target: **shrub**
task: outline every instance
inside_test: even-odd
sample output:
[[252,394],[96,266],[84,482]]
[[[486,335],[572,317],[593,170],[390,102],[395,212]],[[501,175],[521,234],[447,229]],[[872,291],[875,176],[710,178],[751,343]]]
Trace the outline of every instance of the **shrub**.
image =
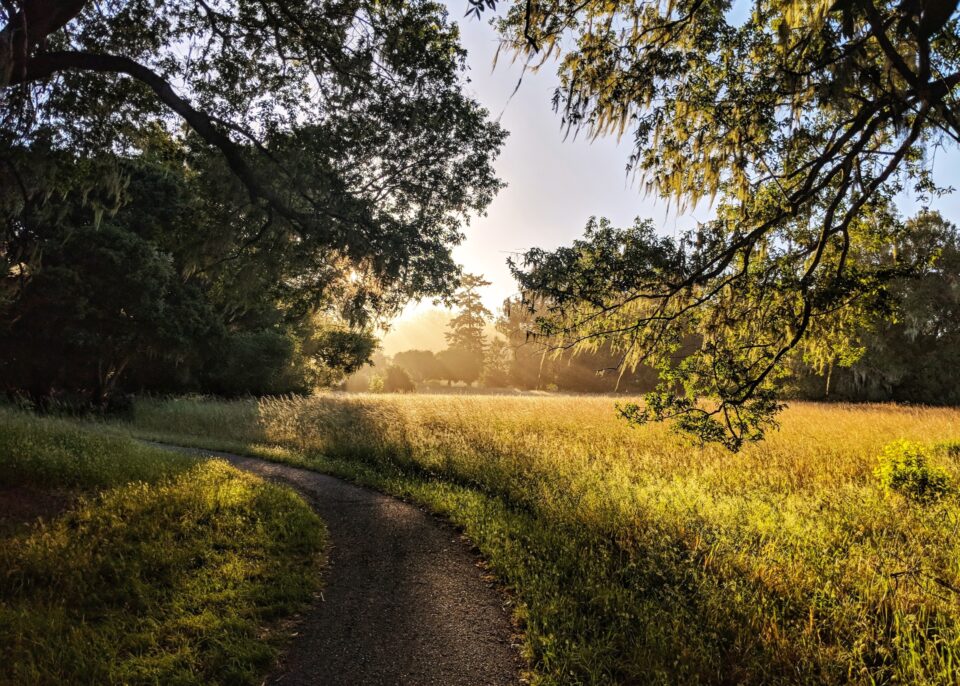
[[384,391],[394,393],[400,393],[411,392],[415,390],[415,385],[409,373],[404,369],[394,364],[387,368],[385,376],[383,380]]
[[281,331],[263,330],[256,332],[239,332],[228,335],[222,342],[216,354],[216,359],[209,369],[204,384],[213,392],[228,396],[257,395],[305,392],[306,388],[302,374],[298,374],[294,364],[295,348],[293,339]]
[[886,445],[879,459],[880,464],[875,472],[884,488],[896,491],[907,497],[919,502],[927,502],[938,499],[950,491],[949,477],[943,470],[929,463],[929,450],[921,444],[903,440],[899,440]]

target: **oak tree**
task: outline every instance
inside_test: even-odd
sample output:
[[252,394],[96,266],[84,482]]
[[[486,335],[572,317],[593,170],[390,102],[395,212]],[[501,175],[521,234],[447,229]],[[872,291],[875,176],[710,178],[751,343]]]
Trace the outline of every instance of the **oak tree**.
[[[683,208],[718,199],[715,217],[671,243],[640,226],[618,233],[593,226],[584,240],[557,252],[532,251],[516,272],[530,298],[552,301],[555,317],[544,317],[542,332],[558,336],[562,345],[595,337],[614,342],[628,364],[651,363],[664,371],[663,384],[644,406],[624,409],[638,421],[676,419],[680,427],[733,448],[761,437],[776,413],[775,382],[788,356],[838,310],[880,297],[885,285],[918,267],[900,256],[872,265],[853,259],[856,252],[877,239],[873,218],[884,214],[897,194],[908,193],[925,205],[941,191],[931,178],[932,151],[960,140],[957,94],[960,81],[960,43],[955,0],[755,0],[736,14],[730,0],[528,0],[511,5],[500,25],[505,46],[536,67],[556,62],[559,81],[553,100],[566,128],[588,134],[627,136],[635,146],[628,165],[649,192]],[[677,346],[693,334],[703,342],[698,353],[675,365]]]
[[[491,165],[505,135],[480,106],[462,92],[465,53],[443,7],[428,0],[186,0],[4,0],[0,5],[0,196],[4,222],[0,227],[0,256],[8,270],[27,257],[17,249],[18,217],[26,204],[55,200],[64,183],[59,168],[42,164],[33,153],[38,147],[109,167],[112,154],[137,155],[150,132],[158,127],[200,149],[214,150],[223,169],[222,202],[260,244],[291,248],[304,256],[302,277],[289,285],[305,290],[343,287],[344,278],[357,285],[349,314],[355,320],[394,310],[410,296],[451,294],[458,274],[449,253],[471,213],[482,211],[499,187]],[[109,212],[124,178],[102,189],[111,174],[100,171],[89,176],[91,203],[106,195],[102,208]]]

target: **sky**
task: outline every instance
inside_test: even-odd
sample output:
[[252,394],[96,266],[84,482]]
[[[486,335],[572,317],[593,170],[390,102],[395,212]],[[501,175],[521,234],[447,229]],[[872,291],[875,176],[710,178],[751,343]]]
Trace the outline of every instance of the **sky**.
[[[710,218],[710,208],[704,205],[680,215],[664,202],[643,194],[637,181],[627,177],[626,164],[631,150],[630,139],[604,138],[592,141],[585,138],[564,137],[559,116],[552,110],[551,97],[557,81],[554,67],[548,63],[539,73],[523,72],[522,66],[503,55],[494,69],[493,62],[498,43],[495,30],[489,24],[489,11],[482,20],[463,17],[467,0],[447,0],[451,18],[459,23],[469,68],[466,92],[476,98],[511,133],[495,165],[499,177],[509,185],[496,196],[484,217],[475,217],[464,229],[465,241],[454,250],[454,256],[467,272],[484,275],[492,283],[482,294],[485,305],[493,312],[516,290],[505,259],[534,247],[554,248],[580,237],[590,216],[608,217],[616,227],[631,224],[635,217],[652,218],[662,232],[673,235]],[[960,155],[953,150],[936,152],[935,179],[942,184],[960,188]],[[960,222],[960,197],[956,193],[933,203],[948,217]],[[409,305],[398,323],[418,321],[435,306],[429,301]],[[919,209],[917,203],[905,195],[899,205],[907,217]],[[390,333],[384,341],[386,349],[393,347]],[[513,94],[522,73],[522,83]]]
[[[625,172],[630,147],[608,138],[590,142],[583,138],[564,140],[559,117],[552,109],[551,98],[557,77],[549,64],[539,73],[526,72],[519,88],[511,98],[522,72],[522,65],[502,56],[494,70],[493,62],[497,47],[496,31],[488,24],[489,11],[482,20],[463,17],[466,0],[449,0],[450,16],[460,24],[463,43],[468,52],[469,80],[465,91],[477,100],[511,133],[495,165],[500,178],[508,184],[495,198],[484,217],[474,217],[464,229],[467,238],[453,253],[468,272],[482,274],[493,284],[482,293],[486,306],[494,311],[516,288],[506,265],[506,258],[534,247],[554,248],[581,235],[588,219],[593,215],[610,217],[616,225],[630,224],[635,216],[653,217],[667,229],[674,229],[674,217],[665,223],[665,206],[644,198]],[[408,309],[407,317],[424,311],[432,306],[429,301]]]

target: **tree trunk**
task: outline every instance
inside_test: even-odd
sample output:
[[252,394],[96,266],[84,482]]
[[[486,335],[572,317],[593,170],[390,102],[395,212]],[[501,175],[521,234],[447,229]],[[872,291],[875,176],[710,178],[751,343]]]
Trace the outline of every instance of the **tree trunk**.
[[0,29],[0,88],[5,87],[11,83],[21,81],[27,72],[29,60],[37,47],[42,47],[48,36],[62,29],[81,12],[90,0],[25,0],[19,11],[9,17],[7,25]]

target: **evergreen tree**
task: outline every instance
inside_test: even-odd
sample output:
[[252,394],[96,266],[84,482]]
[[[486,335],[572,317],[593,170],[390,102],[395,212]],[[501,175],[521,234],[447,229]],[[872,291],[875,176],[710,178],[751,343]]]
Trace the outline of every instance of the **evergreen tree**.
[[449,322],[446,337],[449,348],[468,352],[477,356],[482,360],[486,347],[485,329],[493,314],[483,305],[479,292],[480,288],[490,285],[482,276],[465,274],[461,281],[461,285],[454,298],[454,303],[459,312]]
[[454,297],[454,303],[458,310],[457,314],[450,320],[446,334],[448,348],[436,356],[445,369],[447,381],[461,381],[470,384],[478,380],[483,372],[486,347],[485,327],[493,314],[484,306],[480,297],[479,289],[491,284],[480,276],[466,273],[461,280],[461,284]]

